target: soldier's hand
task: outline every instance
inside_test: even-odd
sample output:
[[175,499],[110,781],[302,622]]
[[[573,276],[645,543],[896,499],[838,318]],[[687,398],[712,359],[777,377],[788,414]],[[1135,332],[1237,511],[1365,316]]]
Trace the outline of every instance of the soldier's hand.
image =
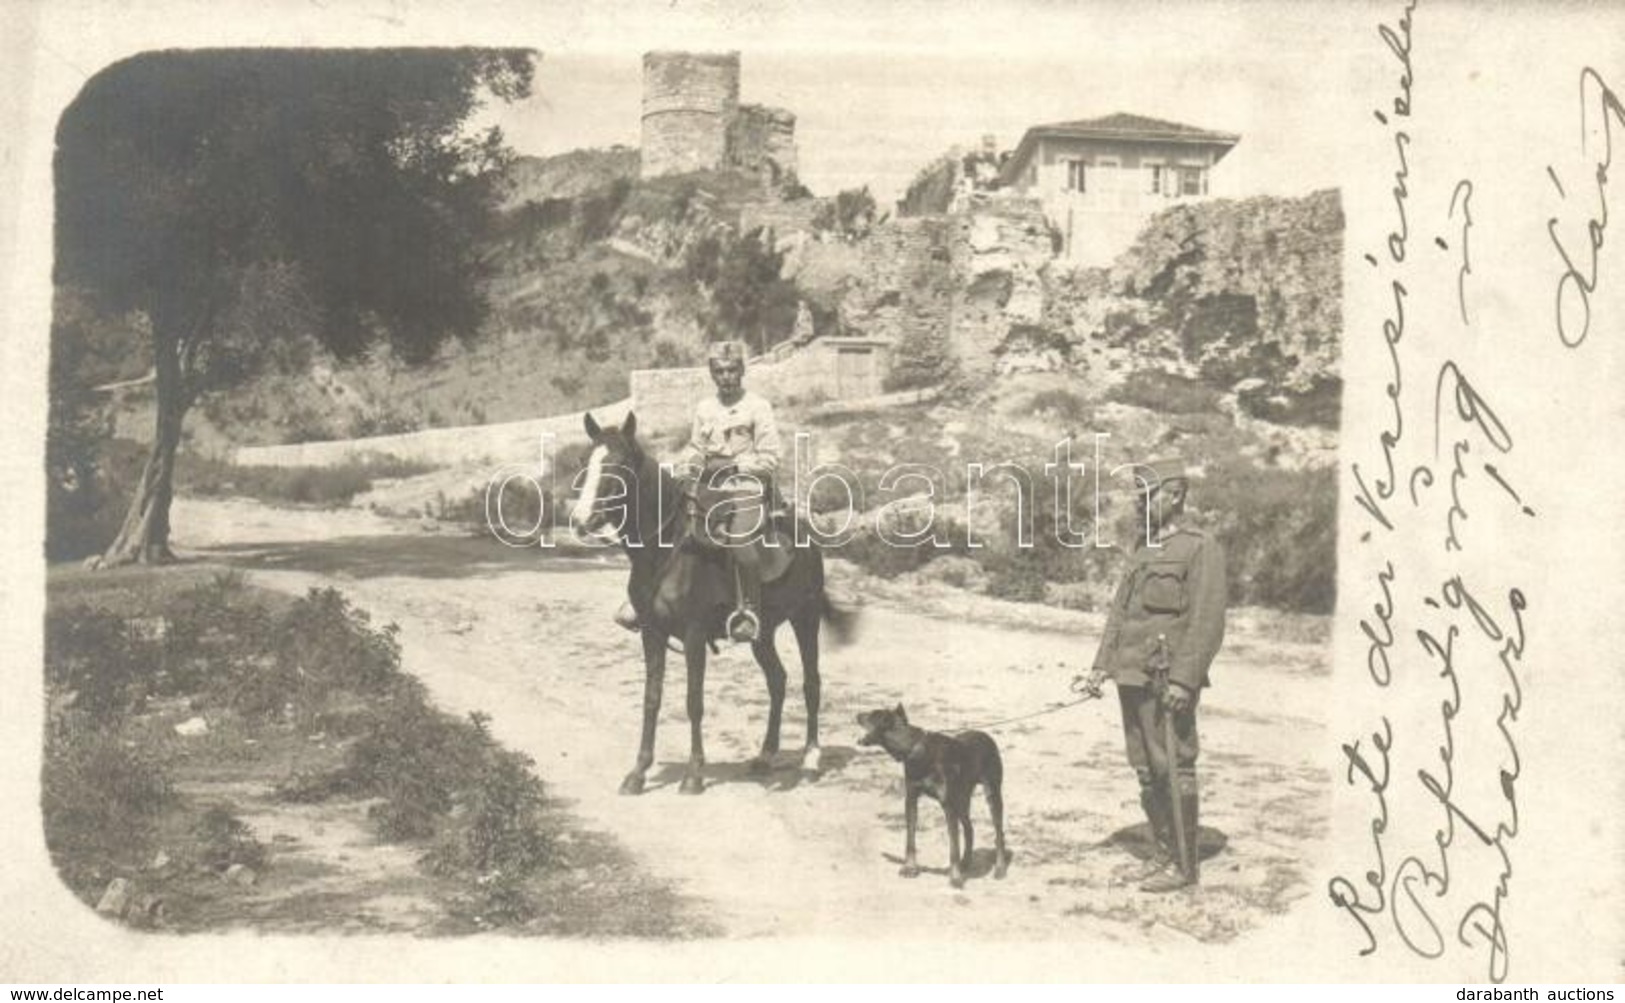
[[1163,696],[1163,705],[1170,712],[1177,713],[1187,710],[1192,706],[1194,699],[1192,691],[1180,683],[1169,681]]
[[1102,697],[1104,683],[1108,677],[1104,671],[1096,669],[1085,676],[1081,675],[1074,678],[1072,685],[1073,691],[1097,698]]

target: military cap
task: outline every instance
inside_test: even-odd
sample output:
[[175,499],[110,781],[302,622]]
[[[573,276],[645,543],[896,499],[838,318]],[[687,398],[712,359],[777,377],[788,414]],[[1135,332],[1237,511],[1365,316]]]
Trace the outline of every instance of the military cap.
[[712,342],[708,352],[708,363],[713,365],[737,362],[741,365],[745,364],[746,354],[744,344],[736,340]]
[[1186,468],[1183,460],[1174,456],[1135,464],[1132,469],[1134,477],[1147,485],[1157,485],[1176,480],[1187,480]]

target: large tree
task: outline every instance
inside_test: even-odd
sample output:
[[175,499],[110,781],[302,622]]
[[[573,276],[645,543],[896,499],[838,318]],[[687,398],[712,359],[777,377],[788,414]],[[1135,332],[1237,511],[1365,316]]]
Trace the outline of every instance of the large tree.
[[144,315],[150,335],[157,407],[154,443],[124,523],[103,564],[167,560],[174,460],[184,418],[200,394],[289,356],[290,345],[317,343],[341,358],[354,358],[382,340],[408,361],[428,359],[445,339],[476,335],[485,314],[481,242],[498,209],[500,179],[510,155],[497,129],[474,130],[469,123],[488,96],[509,101],[529,95],[534,57],[525,50],[418,49],[412,50],[253,50],[150,53],[116,64],[94,77],[63,115],[57,132],[56,286],[93,298],[100,310]]

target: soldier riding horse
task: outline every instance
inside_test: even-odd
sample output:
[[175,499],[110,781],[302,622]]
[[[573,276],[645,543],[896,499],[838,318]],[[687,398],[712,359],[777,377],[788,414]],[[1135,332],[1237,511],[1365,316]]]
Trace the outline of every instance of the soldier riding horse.
[[[654,757],[654,740],[661,702],[668,646],[678,640],[687,666],[687,710],[691,728],[691,755],[680,789],[684,794],[702,792],[704,685],[708,646],[729,635],[728,620],[738,609],[739,585],[728,548],[707,541],[706,512],[686,500],[675,479],[663,475],[659,464],[636,438],[636,417],[630,413],[619,428],[601,428],[589,414],[583,423],[592,444],[582,489],[570,517],[577,532],[620,543],[631,561],[628,595],[642,643],[646,671],[641,738],[636,763],[621,785],[622,794],[640,794]],[[852,614],[839,609],[826,595],[822,554],[816,547],[777,542],[789,559],[761,562],[766,580],[761,584],[752,651],[765,676],[771,701],[766,733],[752,772],[767,772],[778,747],[787,676],[773,640],[778,626],[788,621],[795,635],[803,668],[807,728],[801,770],[815,773],[819,770],[818,715],[820,701],[819,638],[822,621],[829,620],[840,641],[849,628]]]

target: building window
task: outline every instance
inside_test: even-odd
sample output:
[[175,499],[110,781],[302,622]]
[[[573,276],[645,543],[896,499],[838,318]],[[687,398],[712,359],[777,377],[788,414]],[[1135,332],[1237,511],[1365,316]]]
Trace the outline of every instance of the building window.
[[1199,167],[1181,167],[1180,172],[1180,194],[1184,196],[1197,196],[1207,194],[1207,173],[1205,168]]
[[1153,163],[1147,166],[1148,184],[1148,194],[1157,195],[1171,194],[1166,168],[1162,165]]
[[1084,161],[1078,160],[1067,161],[1067,175],[1066,190],[1082,193],[1086,191],[1086,166]]

